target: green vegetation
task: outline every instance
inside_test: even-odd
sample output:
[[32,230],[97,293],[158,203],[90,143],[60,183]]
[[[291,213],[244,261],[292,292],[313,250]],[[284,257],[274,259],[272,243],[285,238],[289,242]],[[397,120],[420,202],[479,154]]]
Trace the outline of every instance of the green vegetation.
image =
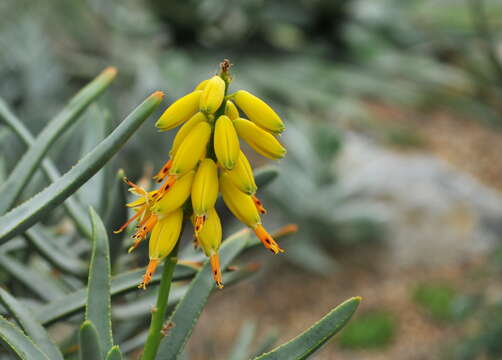
[[389,345],[393,340],[397,330],[395,315],[388,312],[377,310],[373,310],[364,313],[358,316],[347,326],[345,330],[340,336],[338,340],[340,345],[344,348],[351,349],[376,349]]

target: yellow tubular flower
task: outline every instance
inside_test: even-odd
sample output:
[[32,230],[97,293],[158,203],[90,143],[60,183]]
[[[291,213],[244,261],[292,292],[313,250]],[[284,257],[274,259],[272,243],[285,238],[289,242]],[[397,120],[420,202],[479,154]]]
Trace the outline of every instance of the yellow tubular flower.
[[202,92],[201,90],[197,90],[179,99],[168,107],[158,120],[155,125],[160,131],[167,131],[171,129],[176,127],[192,117],[198,110],[200,100]]
[[252,169],[250,164],[244,153],[240,150],[239,155],[237,162],[233,170],[227,172],[229,178],[233,183],[241,191],[249,195],[255,195],[257,188],[254,178]]
[[197,125],[201,122],[206,120],[206,116],[202,113],[198,112],[179,129],[173,141],[172,147],[170,152],[170,156],[173,157],[176,153],[183,141],[187,136],[194,128]]
[[206,122],[200,122],[195,126],[185,138],[176,152],[169,170],[169,176],[166,182],[160,188],[156,196],[156,200],[160,200],[172,187],[178,178],[194,168],[204,155],[205,154],[208,141],[211,134],[211,126]]
[[[219,217],[215,209],[212,208],[208,211],[207,220],[203,228],[197,234],[197,239],[204,252],[209,257],[212,266],[213,276],[218,287],[222,288],[223,286],[221,278],[221,271],[219,261],[218,251],[220,247],[222,238],[222,229]],[[195,227],[195,220],[194,225]]]
[[220,189],[224,202],[232,213],[242,222],[252,229],[263,244],[267,248],[276,254],[283,251],[261,224],[261,219],[252,197],[241,192],[233,183],[226,172],[220,175]]
[[152,212],[159,217],[166,215],[183,206],[183,205],[190,195],[191,189],[195,174],[195,171],[190,171],[175,182],[171,189],[159,200],[150,208]]
[[206,122],[199,122],[193,129],[184,139],[173,158],[173,162],[168,175],[180,176],[194,168],[204,153],[211,134],[211,126]]
[[229,117],[222,115],[216,121],[214,137],[214,150],[219,163],[224,169],[229,170],[233,169],[238,159],[240,148],[240,146],[237,134],[233,124]]
[[238,136],[245,140],[254,150],[263,156],[272,159],[279,159],[285,156],[286,150],[273,135],[262,129],[251,121],[240,118],[234,121],[234,125],[237,132]]
[[229,100],[227,100],[225,108],[225,115],[229,117],[232,120],[239,118],[239,112],[237,108],[233,102]]
[[209,210],[214,207],[218,193],[218,178],[217,167],[212,159],[206,158],[200,163],[193,182],[191,193],[192,206],[193,208],[195,218],[194,223],[196,233],[198,233],[201,229]]
[[183,213],[182,209],[178,209],[159,220],[153,229],[149,242],[149,263],[142,282],[138,287],[145,289],[147,284],[150,282],[156,268],[161,260],[167,256],[171,252],[178,241],[182,225],[183,217]]
[[286,127],[280,118],[271,107],[259,98],[244,90],[239,90],[234,94],[234,99],[238,107],[240,107],[248,117],[251,120],[263,128],[275,133],[282,133]]
[[201,111],[207,114],[213,114],[220,106],[222,104],[225,93],[225,83],[223,79],[216,75],[209,79],[203,90],[202,94],[200,98],[200,111]]
[[207,79],[202,81],[196,86],[197,87],[193,90],[204,90],[204,89],[206,86],[209,80],[210,79]]

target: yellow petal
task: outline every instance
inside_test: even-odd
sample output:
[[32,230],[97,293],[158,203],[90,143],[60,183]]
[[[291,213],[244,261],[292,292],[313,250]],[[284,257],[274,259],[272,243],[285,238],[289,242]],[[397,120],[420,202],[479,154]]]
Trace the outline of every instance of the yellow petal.
[[197,87],[193,90],[204,90],[204,89],[206,86],[209,80],[210,79],[207,79],[202,81],[196,86]]
[[259,127],[251,121],[240,118],[234,121],[234,125],[238,135],[240,137],[248,143],[255,151],[264,156],[271,159],[278,159],[284,157],[286,153],[286,150],[273,135]]
[[224,201],[226,205],[236,218],[251,228],[255,228],[257,224],[261,223],[260,216],[251,196],[245,194],[238,189],[232,182],[227,173],[222,173],[220,176],[220,190]]
[[161,259],[167,256],[173,249],[179,238],[183,217],[183,209],[178,209],[162,219],[158,221],[153,230],[149,242],[149,259]]
[[197,236],[199,243],[207,257],[210,256],[218,251],[221,244],[222,234],[222,228],[219,216],[214,208],[211,208],[208,212],[206,220],[204,225],[200,231]]
[[234,94],[234,99],[238,107],[240,107],[249,119],[265,129],[275,133],[282,133],[286,127],[280,118],[271,107],[262,100],[248,92],[244,90],[239,90]]
[[207,114],[213,114],[220,106],[222,104],[225,93],[225,83],[223,79],[216,75],[210,79],[205,86],[200,99],[200,111],[201,111]]
[[156,202],[151,208],[152,212],[161,217],[170,213],[179,208],[183,206],[183,205],[190,195],[193,181],[195,175],[195,171],[191,171],[186,174],[177,180],[172,186],[169,191],[164,194],[161,199]]
[[169,171],[169,175],[180,176],[194,168],[203,155],[204,153],[211,134],[211,126],[206,122],[201,122],[194,126],[194,127],[182,142],[173,158],[173,163]]
[[227,116],[223,115],[216,120],[214,139],[214,149],[219,164],[224,168],[228,170],[233,169],[238,159],[240,148],[238,137],[232,121]]
[[227,100],[225,110],[225,115],[226,115],[232,120],[239,118],[239,112],[237,108],[233,102],[229,100]]
[[197,90],[179,99],[167,108],[158,120],[155,125],[160,131],[166,131],[176,127],[192,117],[198,110],[198,108],[202,92],[203,91]]
[[257,187],[254,178],[252,169],[250,164],[244,153],[240,150],[238,160],[235,167],[230,171],[227,172],[230,179],[237,188],[241,191],[249,195],[254,195],[257,189]]
[[189,133],[193,130],[195,126],[201,122],[206,120],[205,114],[198,112],[187,121],[178,131],[173,141],[173,142],[170,154],[172,158],[180,146]]
[[191,196],[193,211],[196,216],[201,216],[206,215],[209,210],[214,207],[218,193],[218,178],[217,167],[212,159],[206,158],[199,165],[196,173],[194,179],[191,191]]

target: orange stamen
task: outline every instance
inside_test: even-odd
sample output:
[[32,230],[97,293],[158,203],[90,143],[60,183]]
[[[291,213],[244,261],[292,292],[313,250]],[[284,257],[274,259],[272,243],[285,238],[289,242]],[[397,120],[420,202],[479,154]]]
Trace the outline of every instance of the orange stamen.
[[141,187],[137,185],[131,181],[126,177],[125,178],[124,176],[123,181],[128,185],[134,190],[138,193],[142,194],[143,195],[147,195],[147,192]]
[[153,275],[159,263],[159,259],[150,259],[150,260],[143,278],[143,280],[138,286],[138,288],[141,288],[145,290],[147,285],[151,282]]
[[284,250],[279,247],[279,246],[272,237],[261,224],[257,224],[259,225],[256,225],[254,229],[253,229],[256,235],[267,249],[271,250],[275,255],[279,252],[284,252]]
[[220,268],[219,257],[217,253],[210,255],[210,261],[212,268],[213,276],[216,283],[217,287],[221,289],[224,287],[222,283],[221,270]]
[[298,225],[296,224],[290,224],[286,225],[276,231],[275,231],[273,236],[274,238],[278,238],[286,236],[297,232],[298,230]]
[[147,235],[153,228],[157,222],[157,216],[153,215],[151,215],[145,220],[140,225],[140,227],[133,236],[133,238],[141,240],[145,238]]
[[140,210],[127,221],[117,230],[113,231],[116,234],[120,233],[124,230],[137,218],[143,213],[143,210]]
[[196,216],[195,219],[194,225],[196,234],[199,233],[203,226],[205,222],[206,218],[206,216],[204,215],[200,216]]
[[258,211],[262,214],[266,214],[267,212],[260,200],[254,195],[253,194],[252,199]]
[[157,183],[161,183],[166,176],[167,176],[170,169],[172,165],[172,159],[169,159],[163,166],[161,169],[153,178]]

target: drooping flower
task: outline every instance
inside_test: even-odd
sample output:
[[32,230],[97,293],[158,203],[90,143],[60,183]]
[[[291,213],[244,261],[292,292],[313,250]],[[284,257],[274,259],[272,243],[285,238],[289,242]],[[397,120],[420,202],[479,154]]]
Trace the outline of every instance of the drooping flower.
[[[215,281],[218,287],[223,287],[218,251],[221,243],[222,231],[220,219],[214,207],[220,192],[224,202],[237,219],[253,230],[266,248],[276,254],[284,251],[264,228],[261,217],[267,211],[256,195],[257,189],[251,166],[245,154],[240,149],[239,136],[260,154],[271,159],[281,159],[287,152],[275,136],[284,130],[284,124],[277,114],[261,99],[243,90],[227,95],[229,85],[232,79],[229,73],[230,62],[223,62],[219,74],[199,83],[194,91],[174,102],[162,115],[156,124],[160,131],[166,131],[183,124],[176,135],[169,153],[169,158],[154,178],[160,185],[159,189],[149,192],[127,180],[131,191],[140,197],[128,204],[136,214],[117,231],[123,231],[132,221],[137,221],[131,252],[151,233],[149,243],[149,263],[141,285],[144,289],[151,280],[156,267],[174,248],[180,236],[183,218],[190,218],[194,227],[196,241],[210,261]],[[238,106],[250,119],[241,118]]]

